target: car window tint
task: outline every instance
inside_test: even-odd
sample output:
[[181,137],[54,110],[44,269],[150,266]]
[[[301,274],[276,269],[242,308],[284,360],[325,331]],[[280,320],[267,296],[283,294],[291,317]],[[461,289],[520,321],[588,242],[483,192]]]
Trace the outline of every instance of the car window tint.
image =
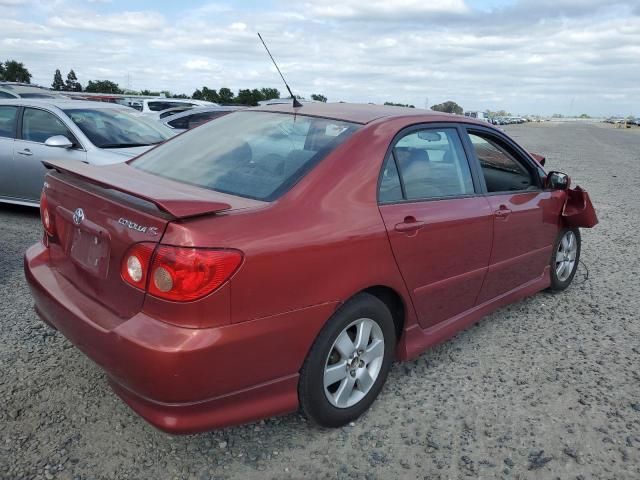
[[144,154],[132,162],[133,166],[157,175],[221,192],[256,199],[270,201],[277,198],[323,158],[353,133],[359,126],[348,122],[299,115],[259,112],[235,112],[221,117],[198,128],[190,130],[163,145]]
[[188,116],[183,117],[179,118],[166,122],[172,127],[178,129],[187,129],[188,127]]
[[427,129],[412,132],[400,139],[392,149],[404,184],[406,198],[410,200],[436,198],[465,195],[474,193],[474,189],[470,169],[457,131],[455,128]]
[[149,110],[154,111],[161,111],[169,108],[178,107],[189,107],[194,105],[187,102],[182,102],[160,101],[149,101],[148,106]]
[[385,160],[380,180],[379,197],[380,203],[390,203],[399,201],[403,199],[402,188],[395,161],[392,154],[390,153]]
[[188,128],[193,128],[202,124],[214,118],[215,118],[220,116],[228,112],[202,112],[204,113],[199,113],[189,116]]
[[10,106],[0,106],[0,137],[9,138],[14,138],[14,129],[16,122],[18,107]]
[[25,108],[23,115],[22,128],[22,139],[36,142],[43,143],[49,138],[53,136],[60,135],[67,137],[71,142],[75,142],[74,137],[64,123],[58,117],[51,113],[43,110],[30,108]]
[[487,192],[506,192],[533,189],[537,189],[537,185],[530,173],[520,161],[519,161],[494,139],[489,136],[485,136],[479,133],[470,133],[469,137],[479,160],[487,188]]
[[12,99],[16,98],[15,96],[6,92],[2,91],[0,91],[0,98],[8,98]]

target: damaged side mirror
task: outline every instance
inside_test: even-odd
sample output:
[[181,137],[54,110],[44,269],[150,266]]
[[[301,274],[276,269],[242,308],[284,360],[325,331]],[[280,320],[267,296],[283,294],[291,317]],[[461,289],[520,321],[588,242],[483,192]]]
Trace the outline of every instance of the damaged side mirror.
[[570,178],[567,174],[559,172],[553,171],[549,172],[546,178],[545,187],[549,189],[556,190],[568,190],[570,186]]

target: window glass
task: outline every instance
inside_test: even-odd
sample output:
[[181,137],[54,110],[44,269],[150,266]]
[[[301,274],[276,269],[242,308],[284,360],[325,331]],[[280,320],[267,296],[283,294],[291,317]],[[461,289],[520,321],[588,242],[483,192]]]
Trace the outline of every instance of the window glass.
[[75,138],[63,122],[58,117],[51,113],[43,110],[29,108],[25,108],[23,115],[22,128],[22,139],[36,142],[43,143],[49,138],[53,136],[60,135],[67,137],[71,142],[75,142]]
[[188,127],[188,116],[184,116],[167,122],[168,125],[174,128],[179,129],[187,129]]
[[154,120],[127,108],[100,108],[86,109],[69,109],[64,111],[96,147],[103,148],[124,148],[157,144],[173,136],[171,130]]
[[3,91],[0,91],[0,98],[8,98],[12,99],[16,98],[16,96]]
[[396,165],[392,154],[389,154],[384,164],[380,184],[379,199],[380,203],[388,203],[400,201],[403,197],[401,185]]
[[352,134],[359,127],[351,123],[328,119],[276,113],[256,112],[235,112],[221,117],[198,128],[190,130],[166,143],[144,154],[132,162],[133,166],[157,175],[221,192],[262,200],[270,201],[278,197],[305,174],[312,167]]
[[14,138],[14,129],[16,122],[17,111],[18,109],[17,107],[9,106],[0,106],[0,137],[9,138]]
[[458,134],[455,128],[427,129],[410,133],[397,142],[393,150],[404,186],[407,199],[423,199],[465,195],[474,193],[474,189],[469,165]]
[[148,106],[149,110],[154,111],[161,111],[169,108],[178,107],[189,107],[195,105],[187,102],[182,102],[160,101],[149,101]]
[[220,111],[215,111],[211,112],[206,112],[194,114],[189,116],[188,127],[190,129],[200,125],[214,118],[215,118],[220,116],[228,112]]
[[484,177],[488,192],[504,192],[533,189],[537,189],[537,186],[531,175],[524,165],[494,140],[476,133],[470,133],[469,136],[481,165],[482,172]]

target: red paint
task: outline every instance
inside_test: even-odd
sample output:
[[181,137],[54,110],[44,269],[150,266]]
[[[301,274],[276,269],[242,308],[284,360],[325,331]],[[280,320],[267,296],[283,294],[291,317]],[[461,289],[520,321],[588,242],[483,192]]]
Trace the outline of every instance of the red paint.
[[[33,245],[25,254],[25,272],[41,319],[59,330],[106,371],[116,392],[139,414],[159,428],[173,433],[195,432],[244,422],[297,409],[297,375],[310,347],[325,322],[340,304],[364,289],[380,285],[394,291],[404,303],[405,316],[397,353],[400,360],[410,359],[497,308],[549,286],[550,248],[561,225],[565,191],[543,191],[501,195],[477,194],[466,198],[377,205],[378,180],[384,157],[395,135],[406,126],[423,123],[486,124],[463,117],[375,106],[307,104],[296,112],[365,123],[362,127],[277,201],[268,203],[208,191],[148,174],[125,164],[108,167],[59,165],[47,177],[46,197],[56,228],[47,245]],[[177,302],[145,294],[145,289],[125,282],[121,276],[122,257],[138,242],[204,249],[231,249],[242,252],[242,263],[226,282],[201,299]],[[100,258],[96,265],[88,265],[82,251],[71,253],[74,210],[81,205],[86,216],[82,234],[95,241]],[[279,105],[266,109],[293,114],[292,107]],[[143,232],[130,225],[154,228]]]

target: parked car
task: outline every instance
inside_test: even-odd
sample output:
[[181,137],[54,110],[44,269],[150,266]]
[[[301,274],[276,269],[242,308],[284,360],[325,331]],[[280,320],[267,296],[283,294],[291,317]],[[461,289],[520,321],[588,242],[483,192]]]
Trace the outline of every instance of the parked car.
[[491,123],[489,116],[485,113],[480,111],[468,111],[464,113],[464,116],[480,120]]
[[0,202],[38,206],[46,170],[41,161],[49,159],[83,162],[99,165],[125,161],[174,135],[171,130],[127,108],[114,104],[78,100],[54,99],[14,100],[0,100]]
[[0,81],[0,100],[7,99],[27,98],[36,99],[64,99],[65,97],[49,89],[42,87],[30,84],[14,82],[4,82]]
[[203,107],[195,108],[176,113],[161,119],[163,124],[177,132],[181,132],[198,126],[210,120],[234,111],[239,109],[236,107],[229,107],[220,106],[216,107]]
[[589,206],[589,221],[570,220],[569,179],[566,174],[544,171],[543,166],[507,135],[483,121],[424,110],[371,105],[308,103],[299,108],[281,104],[233,112],[180,135],[129,162],[102,167],[52,160],[41,202],[44,238],[25,252],[25,271],[40,318],[60,331],[107,372],[113,389],[140,415],[159,428],[174,433],[197,432],[293,411],[300,407],[317,424],[335,427],[349,423],[365,411],[379,394],[394,359],[409,360],[500,307],[547,288],[558,292],[570,286],[579,263],[581,242],[578,226],[594,226],[595,214]]
[[[201,106],[218,106],[216,103],[189,99],[185,100],[179,99],[167,98],[157,97],[159,98],[136,100],[138,101],[133,102],[132,107],[137,109],[143,114],[155,119],[159,119],[161,112],[171,108],[191,108]],[[141,108],[136,108],[135,104],[139,104]]]

